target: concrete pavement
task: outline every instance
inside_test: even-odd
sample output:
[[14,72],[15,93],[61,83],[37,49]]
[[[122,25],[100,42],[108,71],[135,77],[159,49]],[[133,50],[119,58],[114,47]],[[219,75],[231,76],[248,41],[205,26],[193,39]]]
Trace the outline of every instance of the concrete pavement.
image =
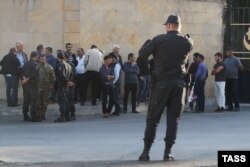
[[[217,150],[250,150],[250,135],[249,131],[250,127],[250,107],[244,105],[239,112],[233,112],[215,113],[211,112],[211,108],[204,113],[197,114],[193,113],[184,113],[180,125],[177,142],[173,149],[173,153],[178,160],[174,162],[161,162],[164,150],[165,120],[164,115],[158,129],[157,137],[151,151],[151,162],[145,163],[138,162],[137,159],[142,150],[143,144],[142,140],[145,126],[146,112],[135,114],[130,113],[116,117],[105,119],[98,113],[91,115],[79,115],[77,121],[59,124],[53,123],[54,116],[52,114],[46,121],[37,123],[26,123],[22,122],[22,117],[14,116],[16,117],[6,116],[0,118],[0,160],[5,161],[0,163],[0,167],[5,166],[37,166],[35,167],[48,166],[62,167],[71,166],[81,166],[85,167],[100,166],[123,167],[127,166],[131,167],[150,166],[154,167],[169,166],[193,167],[196,166],[216,166],[217,162]],[[139,109],[145,111],[146,107]]]

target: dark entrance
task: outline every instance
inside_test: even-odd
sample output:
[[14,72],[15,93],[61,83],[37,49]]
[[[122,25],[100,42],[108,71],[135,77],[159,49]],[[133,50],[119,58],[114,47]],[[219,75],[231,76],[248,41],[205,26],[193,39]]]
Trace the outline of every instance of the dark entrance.
[[250,1],[248,0],[227,0],[227,6],[225,15],[226,27],[224,43],[224,48],[231,46],[234,50],[234,55],[238,57],[243,65],[244,69],[244,71],[239,72],[239,92],[240,102],[243,103],[250,103]]

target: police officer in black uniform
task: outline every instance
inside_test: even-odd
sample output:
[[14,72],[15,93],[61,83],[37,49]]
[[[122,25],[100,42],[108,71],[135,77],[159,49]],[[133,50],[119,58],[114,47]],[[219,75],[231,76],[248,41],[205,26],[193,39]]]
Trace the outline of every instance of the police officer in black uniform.
[[156,134],[156,129],[162,115],[166,106],[167,108],[167,127],[165,141],[165,150],[163,160],[166,161],[174,160],[174,158],[171,154],[171,150],[174,143],[176,139],[178,122],[182,112],[185,101],[185,76],[186,72],[185,65],[188,59],[188,55],[192,48],[192,44],[191,40],[187,37],[182,36],[180,33],[181,24],[179,16],[170,15],[164,25],[166,25],[167,34],[159,35],[153,38],[150,42],[143,45],[139,52],[139,56],[141,60],[146,59],[152,54],[153,54],[155,64],[155,68],[152,76],[152,80],[150,100],[148,110],[147,120],[144,139],[144,149],[142,153],[139,158],[140,161],[149,161],[149,153],[151,146],[154,141]]

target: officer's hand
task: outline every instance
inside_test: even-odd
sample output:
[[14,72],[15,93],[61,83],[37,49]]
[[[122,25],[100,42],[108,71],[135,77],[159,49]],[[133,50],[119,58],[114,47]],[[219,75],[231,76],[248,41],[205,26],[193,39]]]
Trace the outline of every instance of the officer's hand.
[[144,77],[140,76],[140,79],[143,80],[144,80]]

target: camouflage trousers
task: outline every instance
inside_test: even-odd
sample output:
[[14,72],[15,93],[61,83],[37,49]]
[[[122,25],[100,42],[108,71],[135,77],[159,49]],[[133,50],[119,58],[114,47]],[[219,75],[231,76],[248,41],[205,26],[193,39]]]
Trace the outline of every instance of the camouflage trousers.
[[49,95],[50,91],[48,90],[39,90],[38,95],[37,104],[37,108],[36,117],[39,119],[45,119],[45,117],[47,109],[49,99]]

